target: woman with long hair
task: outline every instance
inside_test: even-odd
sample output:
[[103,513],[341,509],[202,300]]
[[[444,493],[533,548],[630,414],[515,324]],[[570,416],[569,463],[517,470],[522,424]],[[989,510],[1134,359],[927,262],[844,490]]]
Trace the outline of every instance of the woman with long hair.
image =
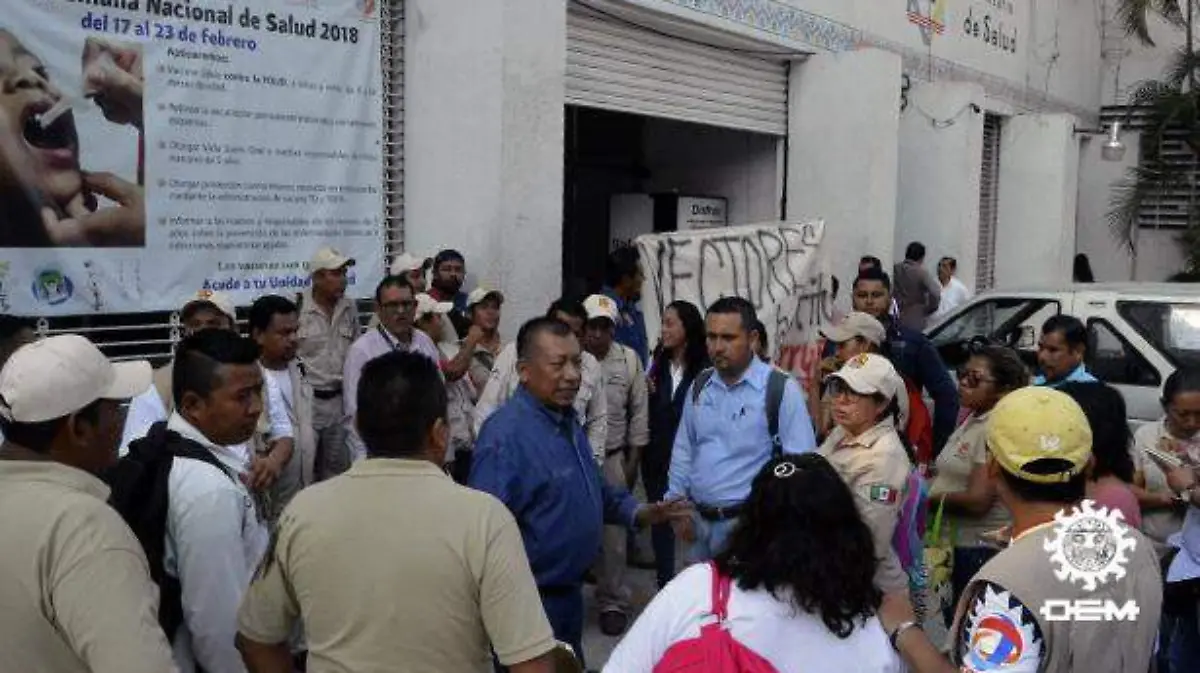
[[655,597],[613,653],[604,670],[616,673],[653,671],[674,644],[697,637],[702,626],[712,621],[711,589],[714,572],[732,581],[724,624],[733,638],[782,673],[859,671],[865,673],[901,671],[901,664],[875,614],[883,596],[873,584],[876,557],[871,532],[857,511],[853,494],[830,464],[818,454],[786,455],[769,461],[758,474],[727,547],[712,563],[694,565],[683,572]]
[[[641,462],[642,478],[650,502],[661,501],[667,489],[672,447],[688,392],[697,375],[709,366],[703,317],[696,306],[686,301],[675,301],[667,306],[662,317],[661,340],[655,351],[649,373],[649,410],[650,444],[643,452]],[[666,585],[675,574],[675,540],[670,524],[652,526],[651,534],[659,588]]]
[[989,413],[1005,395],[1029,384],[1029,372],[1016,351],[1000,346],[988,345],[974,348],[968,360],[958,372],[960,407],[970,412],[948,440],[935,462],[935,476],[930,489],[930,502],[934,512],[943,507],[943,526],[951,532],[953,555],[951,575],[952,609],[969,581],[1000,549],[992,534],[1010,523],[1010,515],[998,499],[995,488],[987,474],[986,424]]
[[1140,507],[1134,491],[1135,468],[1131,452],[1132,436],[1128,426],[1126,405],[1120,392],[1106,384],[1098,382],[1069,382],[1059,387],[1060,391],[1072,397],[1085,413],[1093,435],[1092,458],[1087,487],[1087,498],[1108,509],[1120,511],[1126,524],[1140,529],[1142,523]]

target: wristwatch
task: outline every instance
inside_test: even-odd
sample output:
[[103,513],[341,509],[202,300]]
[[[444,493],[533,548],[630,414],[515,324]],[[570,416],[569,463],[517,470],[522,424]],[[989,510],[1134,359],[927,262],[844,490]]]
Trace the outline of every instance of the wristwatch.
[[889,641],[894,650],[899,652],[898,643],[898,639],[902,634],[911,629],[922,629],[921,625],[914,621],[904,621],[889,633]]
[[1179,491],[1177,494],[1178,499],[1183,503],[1187,505],[1192,505],[1196,492],[1200,489],[1200,485],[1194,485],[1186,489]]

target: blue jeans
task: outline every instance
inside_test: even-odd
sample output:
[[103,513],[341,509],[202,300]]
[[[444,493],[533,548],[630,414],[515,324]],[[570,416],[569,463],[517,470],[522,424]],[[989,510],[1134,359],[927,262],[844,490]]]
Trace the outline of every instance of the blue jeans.
[[951,626],[958,603],[968,584],[987,562],[1000,552],[996,549],[980,546],[954,547],[951,574],[952,599],[948,606],[943,610],[943,616],[947,627]]
[[584,660],[582,641],[584,616],[584,603],[582,587],[577,587],[572,591],[541,592],[541,597],[544,609],[553,631],[555,638],[571,646],[582,664]]
[[1200,670],[1200,604],[1189,611],[1183,611],[1173,618],[1174,626],[1171,633],[1168,655],[1170,666],[1169,673],[1195,673]]
[[687,560],[689,564],[703,563],[712,559],[726,548],[729,537],[738,519],[728,519],[720,521],[707,521],[694,512],[692,516],[695,534],[695,539],[688,551]]

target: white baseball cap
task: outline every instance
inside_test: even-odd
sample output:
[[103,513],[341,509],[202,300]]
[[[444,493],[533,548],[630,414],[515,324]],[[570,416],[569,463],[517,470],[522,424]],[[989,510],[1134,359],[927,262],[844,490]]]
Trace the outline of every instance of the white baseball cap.
[[326,246],[321,248],[315,253],[310,262],[309,271],[313,272],[331,270],[336,270],[355,265],[355,260],[342,254],[337,250],[329,246]]
[[847,361],[839,371],[829,375],[826,380],[837,379],[841,380],[854,392],[861,395],[870,395],[879,394],[888,399],[894,399],[904,387],[904,383],[889,360],[885,356],[874,354],[860,354]]
[[469,308],[483,302],[492,297],[496,298],[500,303],[504,303],[504,295],[498,290],[482,286],[478,286],[469,293],[467,300],[466,305]]
[[445,315],[451,312],[454,306],[452,302],[439,302],[430,295],[426,293],[420,293],[415,298],[417,303],[415,311],[415,317],[418,318],[434,313],[441,315]]
[[860,312],[850,312],[841,323],[835,326],[822,327],[819,331],[822,336],[836,344],[847,342],[856,337],[860,337],[877,346],[881,346],[886,339],[886,333],[885,329],[878,319],[866,313]]
[[619,311],[615,302],[609,297],[605,295],[591,295],[585,299],[583,306],[587,315],[588,320],[603,318],[607,318],[616,324],[619,318]]
[[229,296],[223,293],[217,291],[202,289],[197,292],[183,307],[184,312],[194,304],[207,304],[215,308],[228,317],[236,324],[237,320],[235,305]]
[[90,341],[79,335],[65,334],[46,338],[19,348],[0,371],[0,417],[12,423],[39,423],[64,417],[81,410],[99,399],[122,400],[129,399],[149,389],[152,381],[151,365],[145,361],[113,363]]
[[432,258],[426,257],[418,257],[408,252],[404,252],[396,257],[389,268],[390,275],[401,275],[410,271],[417,270],[426,270],[432,266]]

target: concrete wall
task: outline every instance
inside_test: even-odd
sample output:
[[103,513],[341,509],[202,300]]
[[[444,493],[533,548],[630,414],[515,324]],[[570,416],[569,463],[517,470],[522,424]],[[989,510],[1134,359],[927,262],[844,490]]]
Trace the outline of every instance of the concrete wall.
[[1006,288],[1068,284],[1071,280],[1073,259],[1075,252],[1075,228],[1079,165],[1078,141],[1074,132],[1074,119],[1067,115],[1019,115],[1007,119],[1002,128],[1000,159],[1000,185],[995,280],[997,288]]
[[870,49],[855,52],[817,55],[792,70],[790,94],[788,172],[787,183],[789,219],[822,218],[826,221],[825,242],[830,272],[844,279],[854,275],[858,257],[871,253],[883,260],[893,259],[897,200],[898,144],[901,60],[897,55]]
[[498,3],[473,0],[408,0],[406,7],[406,248],[428,255],[443,247],[459,248],[467,258],[470,286],[480,282],[514,290],[507,293],[502,330],[512,338],[520,321],[542,312],[561,287],[563,106],[565,61],[565,3],[561,0],[507,0]]
[[1095,136],[1082,136],[1081,142],[1078,208],[1076,222],[1076,252],[1087,254],[1097,281],[1128,281],[1133,279],[1133,260],[1128,246],[1121,242],[1112,234],[1108,221],[1108,215],[1113,188],[1125,179],[1128,169],[1137,165],[1139,156],[1136,134],[1127,134],[1124,139],[1128,148],[1121,162],[1105,162],[1101,156],[1101,148],[1106,138]]
[[722,196],[728,199],[728,220],[731,225],[770,221],[779,218],[779,156],[781,139],[770,136],[656,119],[647,121],[644,131],[645,162],[650,175],[647,186],[647,192],[675,192],[688,195]]
[[974,291],[978,242],[984,91],[980,85],[960,83],[916,83],[908,94],[908,104],[900,117],[899,146],[899,184],[894,245],[898,257],[910,241],[920,241],[926,245],[928,262],[931,269],[942,256],[954,256],[958,261],[958,277]]

